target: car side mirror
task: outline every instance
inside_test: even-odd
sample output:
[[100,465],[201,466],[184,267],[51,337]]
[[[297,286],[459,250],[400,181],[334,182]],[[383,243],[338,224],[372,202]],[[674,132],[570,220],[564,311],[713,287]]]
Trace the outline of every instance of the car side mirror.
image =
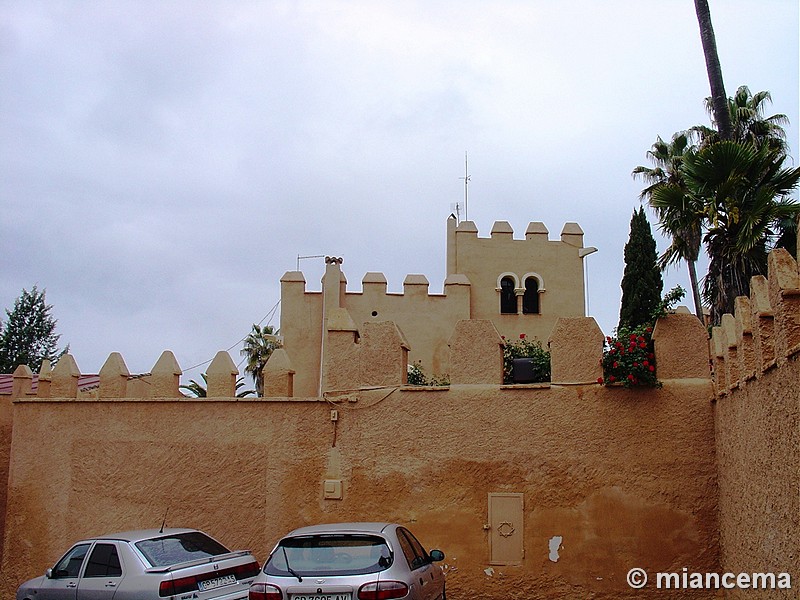
[[429,555],[432,561],[435,562],[439,562],[444,560],[445,556],[444,552],[440,550],[436,549],[430,551]]
[[53,570],[52,568],[48,568],[45,573],[45,577],[48,579],[52,579],[53,577]]

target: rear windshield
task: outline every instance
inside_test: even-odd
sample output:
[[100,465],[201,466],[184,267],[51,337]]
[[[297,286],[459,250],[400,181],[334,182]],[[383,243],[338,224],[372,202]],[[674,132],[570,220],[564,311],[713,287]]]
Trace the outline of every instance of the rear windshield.
[[391,554],[386,542],[383,538],[377,536],[336,534],[332,535],[304,536],[284,539],[271,555],[264,569],[267,574],[279,576],[322,576],[353,575],[373,573],[384,570],[391,564],[390,558]]
[[210,557],[228,553],[228,549],[215,540],[200,532],[189,532],[185,533],[173,534],[137,542],[136,546],[153,567],[169,566],[181,563]]

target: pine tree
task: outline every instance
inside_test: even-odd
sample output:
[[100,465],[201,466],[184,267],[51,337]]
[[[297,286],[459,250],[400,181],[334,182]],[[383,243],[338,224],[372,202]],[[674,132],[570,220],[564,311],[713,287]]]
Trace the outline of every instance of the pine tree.
[[638,211],[634,210],[630,226],[629,240],[624,249],[625,270],[621,284],[622,294],[620,317],[618,328],[634,328],[640,325],[650,324],[654,312],[660,303],[663,284],[661,272],[657,264],[656,245],[643,206]]
[[18,365],[27,365],[34,372],[39,371],[43,360],[48,358],[54,365],[60,357],[68,351],[68,347],[60,351],[57,349],[60,336],[54,332],[57,322],[51,315],[52,305],[47,305],[45,299],[45,290],[39,291],[35,285],[29,293],[25,288],[16,300],[12,311],[6,310],[7,319],[5,323],[0,323],[0,373],[13,373]]

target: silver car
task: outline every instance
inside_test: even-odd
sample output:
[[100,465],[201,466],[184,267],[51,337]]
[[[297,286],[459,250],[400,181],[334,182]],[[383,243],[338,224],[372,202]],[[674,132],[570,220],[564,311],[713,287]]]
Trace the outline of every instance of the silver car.
[[445,577],[441,567],[434,563],[444,560],[444,553],[439,550],[426,551],[410,531],[401,525],[386,523],[345,523],[305,527],[293,531],[280,540],[271,553],[262,571],[250,586],[249,600],[445,600]]
[[26,582],[18,588],[16,600],[151,600],[192,598],[198,600],[247,600],[249,584],[259,572],[259,564],[249,551],[232,552],[205,533],[192,529],[167,528],[167,529],[133,531],[102,536],[77,542],[45,575]]

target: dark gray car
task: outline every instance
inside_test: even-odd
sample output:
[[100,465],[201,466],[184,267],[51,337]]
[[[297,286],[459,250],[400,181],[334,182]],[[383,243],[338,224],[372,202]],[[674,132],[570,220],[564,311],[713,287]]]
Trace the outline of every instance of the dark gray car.
[[272,552],[261,573],[251,584],[249,600],[445,600],[445,578],[441,567],[435,563],[444,560],[444,554],[439,550],[426,551],[411,532],[401,525],[388,523],[344,523],[305,527],[293,531],[280,540]]
[[249,551],[232,552],[205,533],[191,529],[168,528],[161,530],[142,530],[106,535],[76,542],[45,575],[26,582],[18,588],[16,600],[159,600],[185,598],[200,600],[246,600],[249,586],[259,571],[259,564]]

